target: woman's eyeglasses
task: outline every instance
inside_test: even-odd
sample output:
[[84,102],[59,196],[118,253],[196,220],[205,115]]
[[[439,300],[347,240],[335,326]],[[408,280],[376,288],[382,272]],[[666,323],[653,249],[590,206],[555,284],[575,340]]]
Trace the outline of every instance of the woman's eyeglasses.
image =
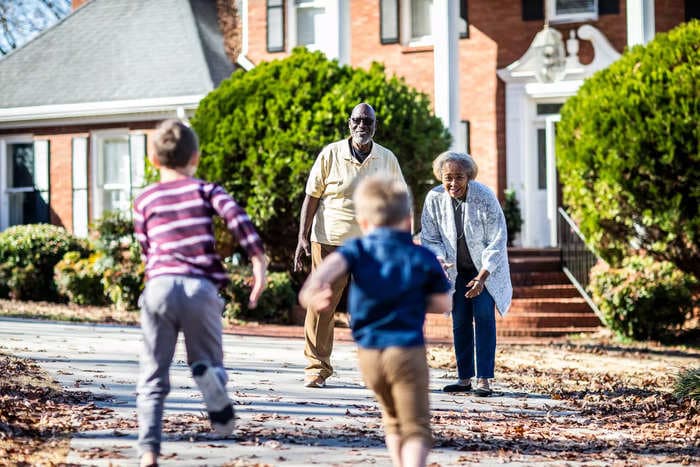
[[374,122],[374,119],[367,117],[351,117],[350,119],[353,124],[356,125],[363,123],[367,126],[371,126]]

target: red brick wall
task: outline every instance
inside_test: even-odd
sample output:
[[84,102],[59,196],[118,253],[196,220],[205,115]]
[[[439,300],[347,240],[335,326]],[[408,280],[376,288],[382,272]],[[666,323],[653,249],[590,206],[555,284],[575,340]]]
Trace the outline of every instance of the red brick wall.
[[683,1],[673,0],[655,0],[655,27],[657,33],[665,32],[685,21],[685,2],[698,1],[696,0],[687,0]]
[[[89,137],[91,131],[104,130],[114,128],[128,128],[130,132],[145,133],[147,138],[147,149],[150,154],[152,150],[152,140],[157,122],[137,122],[133,123],[116,125],[72,126],[48,127],[44,128],[0,131],[0,137],[4,135],[31,133],[36,140],[48,140],[50,145],[50,195],[51,223],[62,226],[72,232],[73,222],[72,197],[72,139],[76,137]],[[88,192],[89,220],[93,221],[92,210],[92,169],[91,146],[88,142]]]
[[248,3],[249,50],[247,56],[254,64],[264,61],[269,61],[278,58],[283,58],[288,55],[285,53],[267,53],[267,31],[266,24],[267,20],[266,15],[267,13],[266,0],[249,0]]
[[[470,38],[460,40],[460,118],[471,122],[471,151],[480,166],[479,179],[496,190],[499,195],[506,186],[505,121],[505,85],[498,78],[495,72],[521,57],[543,25],[543,21],[522,21],[522,0],[469,0]],[[352,35],[350,61],[353,66],[368,67],[373,60],[384,63],[388,73],[404,77],[408,83],[433,97],[433,48],[408,48],[398,44],[382,45],[380,41],[378,1],[374,0],[351,0],[350,5]],[[266,2],[262,0],[249,0],[249,58],[254,62],[287,56],[283,53],[271,54],[266,53]],[[622,52],[627,42],[626,0],[619,0],[620,13],[616,15],[602,15],[593,25],[604,33],[615,49]],[[684,20],[684,0],[655,0],[656,27],[659,32],[668,30]],[[590,42],[581,40],[579,56],[583,63],[590,63],[594,54]],[[580,23],[554,25],[567,40],[570,30],[580,27]]]

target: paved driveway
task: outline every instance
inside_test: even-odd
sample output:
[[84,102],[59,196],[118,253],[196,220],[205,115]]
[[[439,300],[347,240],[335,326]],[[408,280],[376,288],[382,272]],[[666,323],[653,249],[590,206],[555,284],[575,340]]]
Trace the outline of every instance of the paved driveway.
[[[323,389],[303,388],[303,340],[294,339],[225,335],[224,340],[225,363],[231,378],[229,390],[235,400],[239,420],[233,436],[223,439],[208,433],[203,404],[185,363],[184,345],[179,342],[171,372],[172,391],[166,402],[166,432],[162,465],[332,465],[374,464],[379,466],[392,465],[384,447],[379,412],[370,392],[362,384],[356,365],[356,354],[354,344],[336,343],[333,356],[336,374]],[[72,441],[68,462],[84,465],[137,465],[135,417],[135,386],[138,370],[139,329],[127,327],[73,324],[7,319],[0,319],[0,347],[13,354],[35,359],[65,388],[92,392],[104,398],[99,404],[114,410],[115,424],[104,430],[78,433]],[[558,401],[532,395],[510,393],[503,387],[503,396],[484,399],[467,396],[450,397],[437,390],[449,380],[443,370],[431,370],[431,402],[433,414],[464,414],[464,423],[475,411],[522,412],[524,406],[535,415],[551,409]],[[460,450],[437,447],[428,460],[444,466],[459,464]],[[498,453],[484,453],[483,460],[496,462]],[[454,430],[469,435],[460,421]]]

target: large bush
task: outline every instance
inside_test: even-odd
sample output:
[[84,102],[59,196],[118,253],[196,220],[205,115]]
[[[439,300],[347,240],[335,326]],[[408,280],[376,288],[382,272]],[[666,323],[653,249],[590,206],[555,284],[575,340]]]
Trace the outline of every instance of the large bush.
[[0,296],[23,300],[42,300],[55,301],[60,300],[53,278],[54,274],[54,267],[63,257],[66,252],[73,250],[81,252],[86,251],[85,244],[61,227],[45,224],[32,224],[11,227],[0,233]]
[[647,46],[637,46],[628,51],[615,63],[586,81],[575,96],[569,99],[563,107],[557,133],[557,159],[564,199],[584,234],[603,258],[616,265],[633,248],[643,248],[658,259],[669,261],[700,279],[700,154],[698,148],[700,133],[698,118],[700,114],[700,21],[692,21],[664,34],[659,34]]
[[376,109],[378,123],[375,141],[395,151],[405,176],[415,195],[416,201],[420,203],[432,182],[430,161],[449,146],[449,136],[439,119],[432,114],[428,97],[409,87],[400,79],[387,77],[381,64],[373,64],[369,70],[351,68],[326,59],[322,53],[296,49],[288,58],[260,64],[248,72],[238,71],[201,101],[192,123],[200,138],[201,158],[198,174],[203,178],[219,182],[244,206],[261,233],[274,264],[290,263],[297,240],[298,217],[308,173],[318,153],[325,145],[349,135],[347,120],[354,106],[364,100]]
[[672,331],[681,326],[690,315],[693,307],[692,288],[696,282],[693,277],[678,270],[672,263],[655,261],[652,257],[631,256],[623,260],[621,268],[612,268],[602,262],[592,269],[589,287],[593,300],[602,313],[606,326],[622,336],[639,340],[664,338]]

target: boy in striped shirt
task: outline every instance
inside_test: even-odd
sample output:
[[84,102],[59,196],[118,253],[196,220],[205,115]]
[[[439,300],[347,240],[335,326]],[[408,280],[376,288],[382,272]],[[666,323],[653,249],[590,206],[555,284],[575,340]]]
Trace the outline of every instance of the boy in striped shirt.
[[178,120],[167,120],[158,127],[154,140],[155,153],[148,158],[160,172],[160,182],[147,187],[134,202],[134,223],[136,235],[146,261],[146,286],[140,299],[143,342],[140,360],[137,405],[141,466],[156,465],[160,449],[164,400],[170,390],[169,371],[179,331],[184,333],[188,364],[195,381],[202,392],[213,429],[220,434],[231,434],[234,423],[233,407],[225,388],[228,379],[223,365],[222,326],[221,316],[224,304],[218,294],[218,289],[227,283],[229,278],[216,251],[212,216],[217,215],[224,219],[227,227],[246,251],[252,263],[254,281],[248,307],[254,308],[266,284],[266,267],[261,240],[246,213],[221,186],[193,178],[199,159],[197,136],[193,131]]

